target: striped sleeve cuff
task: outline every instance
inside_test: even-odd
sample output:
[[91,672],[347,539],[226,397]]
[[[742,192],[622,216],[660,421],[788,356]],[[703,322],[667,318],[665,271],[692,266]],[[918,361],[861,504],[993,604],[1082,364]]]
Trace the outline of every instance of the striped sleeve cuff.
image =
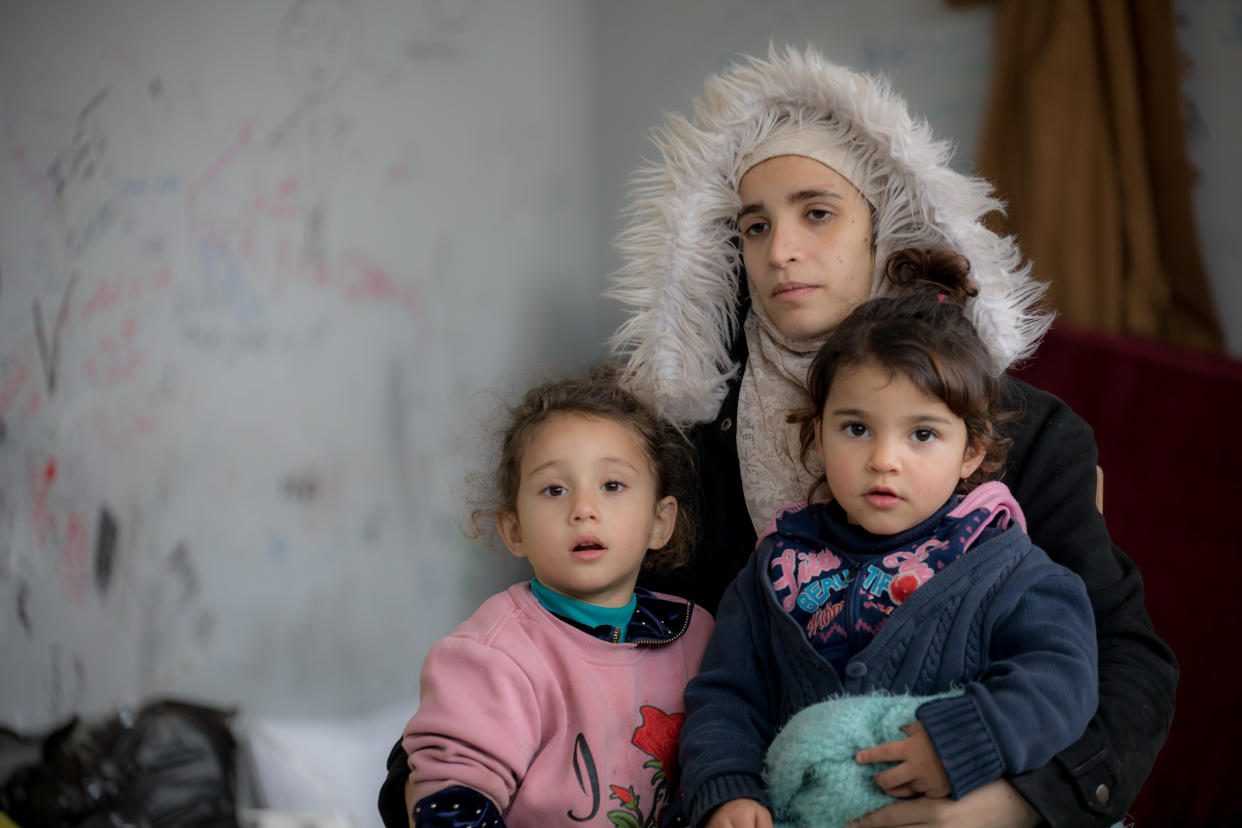
[[771,811],[771,801],[759,778],[748,774],[728,774],[715,777],[706,781],[693,796],[691,803],[690,824],[694,826],[700,825],[713,809],[733,799],[747,798],[756,800]]
[[1000,777],[1004,770],[1001,756],[970,695],[966,694],[925,703],[918,708],[916,715],[928,734],[950,782],[953,798],[959,799],[980,786]]

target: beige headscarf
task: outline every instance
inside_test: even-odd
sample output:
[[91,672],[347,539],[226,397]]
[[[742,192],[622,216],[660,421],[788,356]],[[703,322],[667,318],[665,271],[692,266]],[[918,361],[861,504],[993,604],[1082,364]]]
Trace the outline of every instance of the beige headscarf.
[[[782,334],[764,311],[761,302],[754,298],[743,328],[749,352],[739,391],[737,423],[737,443],[741,481],[748,512],[757,534],[761,534],[780,507],[805,501],[809,487],[823,471],[819,457],[812,452],[802,463],[799,426],[788,422],[788,414],[806,404],[806,373],[824,338],[796,342]],[[778,128],[741,160],[742,174],[763,161],[786,154],[809,157],[835,170],[858,190],[862,176],[838,133],[821,124],[792,123]]]
[[823,470],[819,457],[813,452],[806,458],[814,473],[802,463],[799,427],[787,421],[789,413],[805,405],[808,398],[805,383],[807,370],[819,347],[820,341],[796,341],[784,336],[771,321],[758,301],[754,301],[743,325],[749,351],[739,391],[737,422],[737,446],[742,487],[748,512],[757,534],[761,534],[780,507],[804,501],[810,486]]

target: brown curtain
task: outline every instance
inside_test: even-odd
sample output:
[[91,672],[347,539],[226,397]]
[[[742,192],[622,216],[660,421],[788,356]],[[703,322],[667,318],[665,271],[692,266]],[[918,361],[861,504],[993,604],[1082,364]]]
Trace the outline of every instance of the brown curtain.
[[1050,282],[1049,299],[1062,318],[1077,326],[1221,351],[1223,341],[1200,251],[1191,201],[1192,172],[1187,158],[1180,81],[1183,64],[1177,44],[1172,0],[997,0],[995,71],[978,172],[993,182],[1007,205],[1007,217],[992,216],[994,228],[1015,235],[1039,278]]

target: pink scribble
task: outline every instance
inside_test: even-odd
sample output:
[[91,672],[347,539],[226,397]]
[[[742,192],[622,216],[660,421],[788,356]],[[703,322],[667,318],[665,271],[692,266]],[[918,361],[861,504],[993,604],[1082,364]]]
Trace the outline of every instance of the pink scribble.
[[346,298],[351,301],[369,300],[379,302],[395,301],[413,316],[419,312],[419,304],[414,287],[399,284],[383,267],[368,260],[358,251],[351,251],[345,257],[346,265],[357,272],[356,279],[346,288]]
[[115,452],[119,452],[128,448],[137,435],[151,433],[154,423],[143,414],[136,415],[131,423],[126,427],[115,426],[109,420],[108,415],[100,412],[95,415],[95,424],[96,437],[101,445]]
[[404,182],[410,179],[412,173],[412,169],[410,163],[402,163],[392,167],[389,172],[389,181],[395,184]]
[[24,360],[17,362],[14,368],[7,357],[3,364],[3,376],[0,380],[0,411],[8,409],[18,397],[30,376],[30,365]]
[[208,169],[201,179],[201,184],[210,187],[226,168],[234,162],[240,153],[250,143],[254,125],[253,119],[242,126],[237,142],[226,150]]
[[97,313],[111,308],[118,304],[122,297],[122,290],[120,286],[118,277],[117,283],[111,283],[106,278],[100,281],[91,297],[85,305],[81,315],[81,321],[86,322]]

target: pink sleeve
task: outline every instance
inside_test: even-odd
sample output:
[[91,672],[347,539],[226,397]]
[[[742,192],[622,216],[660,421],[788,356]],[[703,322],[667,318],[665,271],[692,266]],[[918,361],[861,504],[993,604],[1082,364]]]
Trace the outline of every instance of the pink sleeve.
[[404,730],[402,745],[408,756],[415,802],[441,789],[459,785],[481,792],[503,812],[507,809],[540,744],[539,703],[530,679],[512,658],[500,650],[465,637],[449,637],[434,644],[423,665],[420,680],[420,706]]

